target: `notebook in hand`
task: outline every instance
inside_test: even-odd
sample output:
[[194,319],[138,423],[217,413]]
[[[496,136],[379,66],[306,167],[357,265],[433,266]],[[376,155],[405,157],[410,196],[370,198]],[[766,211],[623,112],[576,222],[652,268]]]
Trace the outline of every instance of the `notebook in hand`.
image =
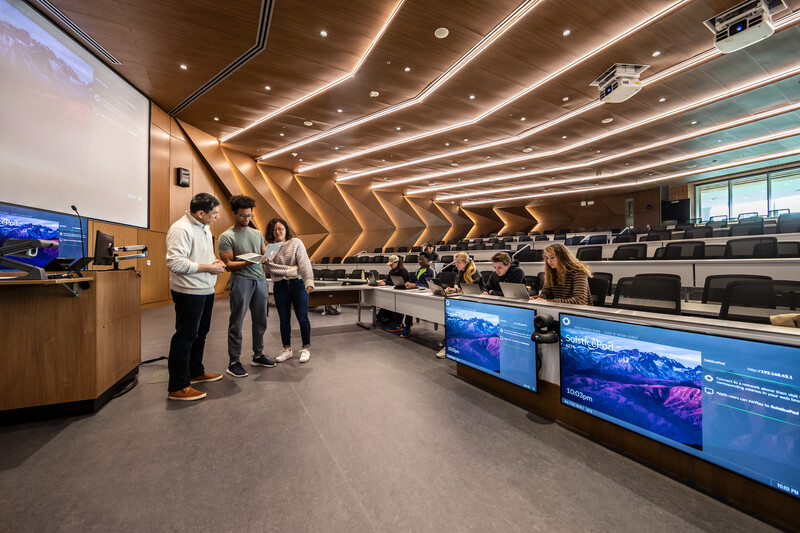
[[525,285],[518,283],[512,283],[500,282],[500,287],[503,293],[503,296],[507,298],[527,301],[530,300],[530,296]]

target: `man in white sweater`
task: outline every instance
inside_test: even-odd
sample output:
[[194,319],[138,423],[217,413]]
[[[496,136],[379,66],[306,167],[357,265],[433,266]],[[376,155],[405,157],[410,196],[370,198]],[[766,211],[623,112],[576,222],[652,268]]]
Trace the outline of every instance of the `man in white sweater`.
[[170,274],[170,287],[176,315],[176,331],[171,340],[168,363],[169,372],[168,399],[188,401],[203,399],[207,394],[195,389],[190,385],[220,380],[222,375],[206,373],[202,362],[205,340],[210,327],[213,306],[216,276],[226,271],[224,263],[215,258],[211,231],[209,225],[219,218],[220,201],[209,193],[198,193],[192,198],[189,210],[169,228],[166,239],[167,251],[166,259]]

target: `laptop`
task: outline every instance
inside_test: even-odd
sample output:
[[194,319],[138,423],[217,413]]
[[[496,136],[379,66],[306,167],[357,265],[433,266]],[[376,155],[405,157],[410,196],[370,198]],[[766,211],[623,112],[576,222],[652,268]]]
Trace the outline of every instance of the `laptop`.
[[376,286],[378,285],[377,281],[375,277],[372,273],[368,273],[366,275],[366,279],[369,287],[370,286]]
[[435,278],[427,278],[427,285],[434,295],[445,296],[446,294],[444,288],[441,284],[439,280]]
[[529,301],[530,297],[528,290],[524,284],[518,283],[512,283],[500,282],[500,287],[505,298]]
[[479,285],[475,283],[462,283],[460,286],[463,294],[477,295],[481,295],[482,293],[481,289]]
[[391,280],[393,284],[395,289],[402,290],[406,290],[407,288],[403,279],[401,276],[391,276]]

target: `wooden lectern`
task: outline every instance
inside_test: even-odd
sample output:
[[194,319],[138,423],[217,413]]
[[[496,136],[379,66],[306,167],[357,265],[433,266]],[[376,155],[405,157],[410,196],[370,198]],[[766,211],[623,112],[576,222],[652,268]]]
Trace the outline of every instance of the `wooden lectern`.
[[122,386],[137,375],[141,355],[140,277],[135,270],[109,271],[84,271],[86,278],[67,278],[48,280],[0,280],[0,319],[2,323],[2,348],[0,352],[0,420],[22,420],[34,417],[87,413],[97,410]]

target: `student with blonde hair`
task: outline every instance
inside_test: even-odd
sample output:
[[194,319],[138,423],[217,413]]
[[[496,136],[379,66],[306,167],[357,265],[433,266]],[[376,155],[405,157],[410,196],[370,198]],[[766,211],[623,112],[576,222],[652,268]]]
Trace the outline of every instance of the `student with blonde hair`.
[[545,266],[544,271],[545,275],[544,286],[537,297],[532,299],[579,305],[592,305],[592,299],[587,278],[592,276],[591,269],[579,260],[563,245],[559,243],[555,243],[546,247],[543,254]]
[[465,283],[470,284],[477,283],[482,291],[485,290],[482,277],[477,271],[473,259],[464,251],[456,253],[454,257],[454,262],[458,275],[455,287],[447,287],[445,290],[447,294],[462,292],[460,285]]

